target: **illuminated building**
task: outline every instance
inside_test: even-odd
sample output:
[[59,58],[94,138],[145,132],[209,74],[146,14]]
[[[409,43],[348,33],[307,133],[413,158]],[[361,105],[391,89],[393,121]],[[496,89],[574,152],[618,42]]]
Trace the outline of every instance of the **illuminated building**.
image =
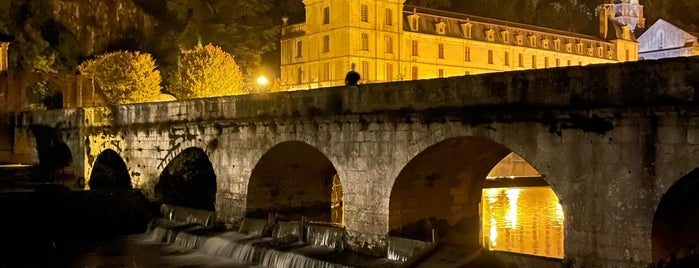
[[699,34],[688,32],[666,21],[659,19],[638,38],[639,44],[639,57],[645,59],[656,59],[674,57],[699,55],[699,45],[698,40]]
[[[600,37],[591,36],[529,25],[444,11],[403,5],[405,0],[361,0],[357,1],[339,0],[305,0],[306,22],[289,26],[284,19],[281,42],[281,89],[304,89],[343,85],[346,72],[350,69],[351,63],[355,63],[362,78],[359,83],[370,83],[433,78],[504,71],[619,62],[637,60],[638,45],[632,31],[636,24],[642,25],[643,19],[641,14],[627,12],[622,16],[611,10],[633,4],[627,0],[620,4],[612,3],[600,6],[599,11],[610,10],[600,16]],[[635,25],[625,25],[623,21],[632,21]],[[631,1],[636,3],[637,11],[642,11],[636,0]]]

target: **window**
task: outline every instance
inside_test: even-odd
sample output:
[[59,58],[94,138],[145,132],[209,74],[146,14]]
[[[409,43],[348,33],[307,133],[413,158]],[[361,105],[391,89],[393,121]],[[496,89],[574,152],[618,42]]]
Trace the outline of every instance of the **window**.
[[303,80],[302,77],[303,79],[303,73],[301,68],[297,68],[297,84],[302,84]]
[[555,50],[560,51],[561,47],[561,40],[559,38],[555,38],[557,39],[554,39],[554,46]]
[[435,29],[437,33],[442,35],[446,34],[445,27],[446,29],[446,23],[442,22],[444,21],[439,21],[441,22],[435,24]]
[[440,43],[439,45],[438,43],[438,58],[440,59],[444,59],[444,45]]
[[631,59],[630,54],[630,50],[628,49],[625,50],[626,61],[629,61]]
[[518,45],[523,45],[523,41],[524,35],[520,34],[519,33],[516,37],[517,46]]
[[509,57],[509,52],[504,52],[504,65],[506,66],[510,66]]
[[417,80],[418,78],[418,68],[417,66],[413,66],[412,69],[412,80]]
[[298,58],[302,57],[302,41],[300,40],[299,39],[296,43],[296,57]]
[[567,60],[567,66],[572,66],[572,64],[571,60]]
[[328,63],[324,63],[323,66],[323,81],[329,81],[330,79],[330,64]]
[[444,70],[442,69],[438,69],[438,76],[439,78],[443,78],[444,76]]
[[529,45],[532,47],[537,47],[537,41],[538,37],[537,36],[532,34],[533,35],[528,36],[529,40]]
[[393,25],[392,20],[393,22],[392,15],[392,9],[388,8],[386,10],[385,19],[385,23],[386,25],[391,26]]
[[418,41],[416,40],[412,40],[411,44],[412,48],[412,52],[411,55],[414,56],[418,56]]
[[520,53],[518,55],[518,66],[520,67],[524,67],[524,62],[523,55],[524,54]]
[[419,15],[414,11],[413,11],[414,13],[408,17],[409,24],[411,31],[418,31],[418,25]]
[[493,52],[492,50],[488,50],[488,64],[492,64],[494,63],[493,56]]
[[550,48],[549,47],[550,40],[546,38],[545,37],[542,41],[542,47],[546,49]]
[[572,43],[568,42],[567,44],[566,42],[566,52],[571,53],[572,53]]
[[364,22],[368,22],[368,6],[366,5],[361,5],[361,21]]
[[365,33],[362,33],[361,37],[362,45],[362,50],[368,51],[369,49],[369,35]]
[[392,37],[390,36],[386,36],[385,41],[386,41],[385,48],[386,53],[393,53],[393,46]]
[[510,41],[510,31],[506,28],[505,30],[501,31],[502,38],[504,43],[509,43]]
[[582,54],[583,53],[583,49],[584,45],[582,42],[578,42],[576,45],[577,52],[578,54]]
[[329,24],[330,22],[330,12],[329,7],[325,7],[323,10],[323,24]]
[[557,58],[555,60],[556,67],[560,67],[560,60],[561,59]]
[[388,81],[393,81],[393,64],[391,63],[387,63],[386,66],[386,70],[385,74],[386,74],[385,80]]
[[369,63],[366,61],[362,61],[362,73],[361,73],[363,76],[365,81],[368,80],[369,76]]
[[462,29],[463,34],[465,38],[471,38],[472,27],[472,23],[467,19],[465,23],[460,24]]
[[547,68],[549,67],[549,57],[545,57],[544,67]]
[[532,55],[532,68],[537,68],[536,55]]
[[579,66],[583,66],[583,62],[581,61],[579,61],[578,64]]
[[599,45],[597,49],[597,56],[600,57],[604,57],[604,47],[601,45]]
[[495,37],[495,31],[491,29],[489,29],[485,32],[487,41],[491,41],[490,42],[494,41]]
[[464,74],[466,75],[470,75],[470,71],[465,71]]
[[471,52],[470,47],[465,47],[464,54],[464,59],[465,61],[470,62],[471,60]]
[[324,37],[323,35],[323,52],[325,53],[329,52],[330,44],[329,35],[325,35]]

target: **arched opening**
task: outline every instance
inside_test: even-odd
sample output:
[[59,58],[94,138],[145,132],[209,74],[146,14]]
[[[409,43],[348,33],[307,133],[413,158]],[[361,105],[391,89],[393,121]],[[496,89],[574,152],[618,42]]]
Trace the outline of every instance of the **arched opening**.
[[154,190],[156,198],[160,203],[170,204],[198,209],[214,211],[217,187],[216,182],[216,175],[209,159],[205,152],[201,148],[192,147],[184,150],[172,159],[161,174]]
[[26,92],[26,99],[30,110],[46,110],[59,109],[63,108],[63,94],[59,86],[52,82],[44,80],[45,81],[40,81],[31,86]]
[[38,179],[53,183],[59,183],[65,185],[72,185],[75,180],[75,176],[72,167],[73,160],[71,151],[67,144],[62,141],[61,135],[57,129],[44,125],[31,125],[30,129],[36,140],[36,149],[38,154],[39,164],[36,171]]
[[93,166],[89,181],[88,183],[91,189],[95,190],[104,189],[132,189],[131,179],[126,165],[120,156],[115,151],[108,149],[99,154]]
[[305,215],[310,220],[342,224],[343,218],[342,189],[340,181],[335,168],[328,158],[318,150],[302,142],[291,141],[277,144],[262,156],[252,172],[248,187],[247,198],[247,216],[259,218],[267,218],[269,213],[278,213],[284,220],[298,220]]
[[[563,240],[562,212],[554,193],[535,169],[507,148],[489,140],[473,137],[460,137],[445,140],[434,145],[421,152],[404,167],[395,181],[391,194],[389,212],[389,232],[391,236],[424,241],[443,241],[466,248],[479,248],[484,247],[494,250],[508,251],[534,255],[562,257]],[[545,232],[531,227],[535,225],[545,224],[543,213],[551,213],[549,206],[558,207],[560,241],[556,240],[557,251],[560,247],[560,254],[549,254],[543,249],[526,245],[531,245],[549,242],[537,240],[542,238],[517,235],[507,237],[506,232],[525,234]],[[542,194],[547,194],[548,202],[555,202],[545,206],[539,204]],[[528,217],[533,215],[544,219],[532,220]],[[499,230],[503,230],[499,236],[495,233]],[[511,240],[514,244],[509,243],[505,238]]]
[[675,183],[663,196],[658,206],[654,216],[652,230],[652,244],[653,258],[655,262],[662,260],[670,260],[672,255],[676,258],[682,258],[683,263],[699,264],[699,256],[696,248],[699,241],[699,201],[699,169],[695,169]]

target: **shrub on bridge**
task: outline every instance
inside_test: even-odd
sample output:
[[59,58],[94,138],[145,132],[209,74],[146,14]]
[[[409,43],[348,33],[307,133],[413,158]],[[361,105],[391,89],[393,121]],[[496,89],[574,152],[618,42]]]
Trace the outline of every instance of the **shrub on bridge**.
[[94,59],[85,61],[78,66],[79,73],[89,76],[101,89],[110,104],[122,104],[142,102],[146,102],[154,100],[160,95],[161,84],[161,78],[160,73],[156,68],[155,62],[149,53],[122,51],[117,51],[98,56]]
[[178,67],[174,74],[171,77],[170,85],[168,89],[172,93],[179,99],[210,97],[243,94],[247,92],[244,86],[244,77],[239,67],[231,55],[224,51],[219,47],[209,44],[205,46],[200,45],[188,50],[184,50]]

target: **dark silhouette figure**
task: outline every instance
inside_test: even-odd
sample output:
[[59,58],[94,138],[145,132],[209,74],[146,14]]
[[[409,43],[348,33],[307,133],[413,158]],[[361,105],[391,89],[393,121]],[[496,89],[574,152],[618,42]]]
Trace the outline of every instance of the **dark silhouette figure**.
[[352,63],[351,65],[351,69],[347,74],[345,80],[346,86],[351,87],[357,87],[358,84],[357,84],[360,79],[360,74],[355,71],[355,63]]

